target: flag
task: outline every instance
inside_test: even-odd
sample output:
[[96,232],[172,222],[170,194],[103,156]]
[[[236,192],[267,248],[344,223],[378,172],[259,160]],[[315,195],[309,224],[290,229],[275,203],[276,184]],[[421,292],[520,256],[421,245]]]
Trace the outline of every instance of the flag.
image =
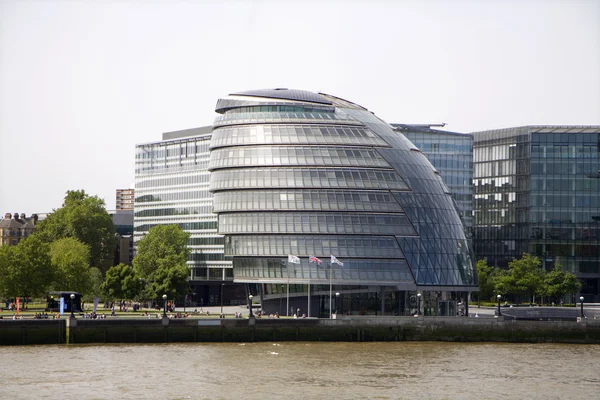
[[292,255],[288,255],[288,263],[299,264],[300,264],[300,260],[299,257]]
[[335,257],[336,256],[331,255],[331,264],[334,264],[335,263],[343,267],[344,264]]
[[312,263],[317,263],[315,264],[320,265],[324,262],[315,256],[313,255],[312,254],[309,258],[309,262]]

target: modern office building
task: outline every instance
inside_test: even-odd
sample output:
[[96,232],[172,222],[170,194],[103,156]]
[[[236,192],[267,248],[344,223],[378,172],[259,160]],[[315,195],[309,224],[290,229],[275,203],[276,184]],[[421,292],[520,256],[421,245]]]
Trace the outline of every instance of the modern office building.
[[486,259],[491,266],[507,267],[512,258],[519,258],[525,251],[540,258],[545,269],[549,270],[558,264],[568,271],[575,273],[583,283],[582,294],[587,302],[600,302],[600,126],[524,126],[474,133],[474,246],[477,257]]
[[421,150],[440,174],[452,193],[464,222],[468,236],[472,236],[473,190],[473,135],[440,130],[433,127],[442,127],[446,124],[431,125],[399,124],[391,124]]
[[130,188],[131,189],[116,189],[116,210],[120,211],[121,210],[134,210],[134,202],[135,190]]
[[242,286],[233,284],[232,263],[224,258],[223,236],[217,233],[217,217],[212,212],[212,195],[208,192],[209,176],[208,165],[209,149],[212,127],[206,127],[163,133],[163,141],[137,145],[136,150],[134,236],[134,242],[138,242],[153,226],[163,224],[175,224],[191,234],[188,245],[192,253],[187,263],[190,269],[191,303],[199,306],[220,304],[222,296],[225,304],[232,304],[236,300],[243,301],[245,294]]
[[117,246],[115,250],[114,261],[114,266],[120,263],[130,265],[132,264],[133,256],[133,237],[134,215],[133,206],[131,210],[112,210],[108,211],[116,230]]
[[428,314],[455,314],[454,302],[477,288],[474,257],[455,203],[439,173],[416,146],[391,126],[361,106],[333,96],[297,90],[275,89],[235,93],[218,100],[210,147],[210,190],[214,195],[214,212],[218,214],[218,233],[225,236],[225,255],[233,258],[234,282],[246,283],[250,294],[259,298],[264,311],[286,313],[292,309],[311,316],[325,316],[334,311],[400,315],[416,312],[417,305]]

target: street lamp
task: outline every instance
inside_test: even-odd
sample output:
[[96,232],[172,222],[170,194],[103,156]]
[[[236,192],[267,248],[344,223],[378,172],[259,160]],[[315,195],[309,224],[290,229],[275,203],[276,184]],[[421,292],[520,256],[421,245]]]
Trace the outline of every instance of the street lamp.
[[340,294],[339,292],[336,292],[336,296],[335,311],[335,312],[337,316],[339,305],[338,307],[338,302]]
[[253,317],[252,306],[252,301],[253,297],[251,294],[248,296],[249,300],[249,318],[251,318]]
[[163,317],[167,317],[166,311],[167,307],[167,295],[165,294],[164,293],[162,297],[164,304],[163,313]]
[[584,314],[583,305],[584,307],[584,297],[582,296],[580,296],[580,300],[581,308],[581,318],[586,318]]
[[[71,293],[70,295],[71,303],[71,318],[75,318],[74,313],[74,309],[73,311],[74,305],[75,294]],[[582,306],[583,308],[583,304],[582,302]]]
[[420,315],[420,307],[421,295],[422,297],[421,293],[417,293],[417,315]]
[[497,310],[498,316],[499,316],[503,315],[501,314],[500,301],[502,296],[499,293],[497,296],[498,312]]

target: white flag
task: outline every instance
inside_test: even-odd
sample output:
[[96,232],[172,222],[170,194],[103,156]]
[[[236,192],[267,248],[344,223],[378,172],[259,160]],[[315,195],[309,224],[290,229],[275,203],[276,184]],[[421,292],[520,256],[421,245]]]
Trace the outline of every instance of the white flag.
[[300,258],[296,256],[292,255],[288,255],[288,261],[289,263],[300,264]]
[[334,263],[339,265],[343,267],[344,264],[335,257],[336,256],[331,255],[331,264],[335,264]]

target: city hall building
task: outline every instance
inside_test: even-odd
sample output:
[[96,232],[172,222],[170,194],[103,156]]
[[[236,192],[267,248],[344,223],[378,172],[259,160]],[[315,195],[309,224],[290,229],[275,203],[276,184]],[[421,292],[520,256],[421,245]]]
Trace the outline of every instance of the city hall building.
[[297,90],[274,89],[234,93],[218,100],[209,150],[210,189],[216,232],[224,238],[224,257],[232,262],[234,281],[242,284],[266,312],[278,312],[283,315],[299,311],[310,316],[326,316],[333,312],[405,315],[417,312],[441,315],[456,315],[456,302],[466,299],[468,292],[478,290],[473,252],[451,192],[438,172],[419,149],[392,126],[357,104],[329,95]]
[[525,126],[504,129],[474,132],[474,247],[478,258],[486,259],[490,265],[506,268],[513,258],[520,258],[524,252],[537,256],[541,260],[543,268],[548,271],[559,265],[564,269],[577,275],[583,285],[581,292],[587,302],[600,302],[600,126]]

